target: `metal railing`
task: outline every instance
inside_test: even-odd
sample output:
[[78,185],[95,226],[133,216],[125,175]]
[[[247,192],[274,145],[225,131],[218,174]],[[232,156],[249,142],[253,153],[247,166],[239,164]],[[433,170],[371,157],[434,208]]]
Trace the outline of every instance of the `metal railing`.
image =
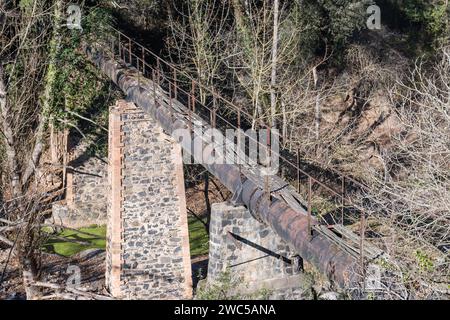
[[[108,40],[110,52],[113,57],[139,70],[138,81],[140,76],[152,79],[153,84],[165,89],[168,93],[171,117],[174,111],[172,107],[173,100],[178,100],[187,104],[188,111],[189,125],[192,130],[192,114],[200,116],[214,128],[225,127],[236,129],[243,129],[251,123],[256,124],[258,128],[266,128],[270,133],[270,126],[266,124],[216,92],[200,83],[188,74],[180,69],[175,65],[161,58],[153,52],[115,28],[111,28],[112,34]],[[283,178],[289,181],[306,202],[306,207],[309,219],[313,214],[330,228],[337,223],[344,224],[346,211],[358,214],[361,225],[360,234],[360,255],[363,260],[363,248],[365,229],[365,210],[358,205],[354,203],[347,192],[350,189],[357,189],[363,191],[368,191],[368,186],[333,168],[327,169],[322,171],[332,175],[333,183],[326,182],[301,168],[301,159],[299,150],[294,154],[283,151],[278,154],[283,172]],[[314,209],[314,197],[317,193],[323,201],[328,195],[328,200],[335,205],[333,209],[338,211],[340,218],[336,219],[336,212],[327,216],[332,218],[331,221],[323,216],[318,208]],[[196,95],[199,88],[209,93],[208,103],[202,103]],[[265,185],[266,190],[270,193],[270,182],[267,178]],[[285,152],[290,156],[284,156],[280,154]],[[330,207],[323,211],[330,211]],[[156,102],[158,97],[154,96]],[[218,123],[222,121],[222,126]],[[156,96],[156,87],[154,91]]]

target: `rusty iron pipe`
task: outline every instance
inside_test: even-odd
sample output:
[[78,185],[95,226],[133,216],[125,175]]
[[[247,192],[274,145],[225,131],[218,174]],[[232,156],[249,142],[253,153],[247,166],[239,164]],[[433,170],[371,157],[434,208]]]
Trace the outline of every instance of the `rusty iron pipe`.
[[[308,213],[295,211],[285,202],[275,198],[269,199],[261,188],[256,185],[250,180],[242,176],[239,165],[223,164],[204,165],[206,169],[219,179],[224,186],[234,194],[239,194],[239,197],[255,218],[268,225],[285,241],[292,246],[301,257],[313,265],[323,274],[343,288],[354,288],[360,286],[361,280],[357,259],[339,247],[317,231],[311,238],[309,230]],[[141,87],[137,81],[137,71],[127,67],[118,62],[111,59],[100,51],[85,45],[84,50],[89,59],[101,70],[127,95],[127,99],[133,102],[159,122],[163,129],[170,134],[175,130],[181,128],[188,129],[190,125],[180,118],[174,121],[169,110],[161,104],[155,107],[151,89]],[[314,219],[311,224],[317,223]]]

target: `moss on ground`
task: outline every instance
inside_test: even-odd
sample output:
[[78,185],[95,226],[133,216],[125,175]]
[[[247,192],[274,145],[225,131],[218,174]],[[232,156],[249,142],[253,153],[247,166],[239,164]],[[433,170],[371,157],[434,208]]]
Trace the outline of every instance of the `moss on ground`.
[[199,220],[192,217],[189,217],[188,221],[189,227],[190,249],[191,253],[191,257],[193,257],[208,254],[209,248],[209,237],[203,224]]
[[[92,227],[81,228],[77,230],[88,233],[93,235],[87,235],[74,230],[65,230],[57,234],[57,236],[72,240],[87,242],[88,245],[66,241],[49,235],[49,238],[44,245],[46,251],[68,257],[88,249],[105,249],[106,245],[106,226],[90,226]],[[189,228],[190,248],[192,257],[208,254],[209,244],[209,237],[203,224],[195,218],[190,217],[188,220]],[[50,233],[50,230],[45,229],[43,230]]]
[[67,238],[66,239],[86,242],[89,244],[87,245],[65,241],[62,239],[53,237],[50,235],[48,241],[44,244],[44,248],[49,252],[55,253],[64,256],[69,257],[73,255],[88,249],[105,249],[106,245],[106,226],[90,226],[92,227],[81,228],[77,230],[84,232],[91,234],[91,235],[84,234],[74,230],[64,230],[56,235],[59,237]]

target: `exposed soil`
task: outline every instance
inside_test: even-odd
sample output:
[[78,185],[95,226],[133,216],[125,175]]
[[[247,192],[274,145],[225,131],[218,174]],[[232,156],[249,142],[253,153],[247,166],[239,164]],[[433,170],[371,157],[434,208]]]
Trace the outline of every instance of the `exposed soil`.
[[[53,254],[42,254],[41,282],[49,282],[60,285],[66,284],[70,277],[74,275],[74,270],[80,270],[81,282],[79,287],[93,293],[105,294],[104,285],[104,279],[105,267],[104,269],[105,254],[104,250],[91,249],[82,252],[69,258],[64,257]],[[20,268],[13,257],[7,265],[3,283],[0,286],[0,299],[25,299],[25,294],[22,283],[22,278],[20,272]],[[0,260],[4,267],[10,250],[2,250],[0,253]]]

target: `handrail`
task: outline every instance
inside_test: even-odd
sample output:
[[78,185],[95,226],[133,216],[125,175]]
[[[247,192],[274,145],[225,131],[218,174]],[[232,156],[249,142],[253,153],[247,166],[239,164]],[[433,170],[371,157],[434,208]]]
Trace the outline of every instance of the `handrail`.
[[[152,76],[159,85],[161,78],[166,81],[169,86],[170,96],[172,100],[172,90],[175,90],[175,99],[179,91],[187,96],[190,117],[192,112],[196,113],[195,106],[203,107],[210,112],[210,119],[219,117],[223,122],[236,129],[241,129],[240,123],[243,115],[247,121],[258,123],[262,128],[270,128],[260,120],[255,119],[252,115],[219,94],[212,89],[200,83],[189,74],[181,70],[175,65],[165,60],[138,42],[129,37],[118,29],[111,27],[111,30],[116,33],[117,37],[111,40],[111,50],[114,56],[116,56],[116,51],[115,40],[118,40],[118,46],[119,56],[121,60],[133,66],[133,57],[136,62],[136,69],[144,75],[152,71]],[[346,183],[350,182],[362,190],[366,191],[370,189],[364,184],[345,174],[334,168],[325,169],[338,176],[341,181],[341,190],[338,191],[333,188],[299,167],[290,160],[277,153],[275,153],[283,163],[287,165],[297,173],[297,191],[300,192],[300,180],[301,175],[307,178],[308,182],[308,196],[307,198],[308,214],[311,215],[312,208],[311,197],[312,187],[317,184],[329,192],[340,201],[343,223],[344,217],[344,207],[352,207],[361,212],[361,221],[363,222],[365,210],[353,202],[346,194]],[[235,112],[239,122],[237,126],[220,115],[216,113],[217,108],[212,109],[202,103],[195,95],[195,88],[201,88],[208,92],[212,95],[213,102],[214,106],[218,100],[225,103],[231,111]],[[191,92],[187,91],[180,86],[177,76],[182,75],[191,82]],[[173,78],[168,77],[160,68],[164,65],[174,74]],[[146,54],[156,59],[156,68],[148,63],[146,59]],[[133,51],[133,46],[140,48],[139,52]],[[299,152],[297,152],[297,160],[299,163]]]
[[[129,37],[119,30],[113,27],[110,28],[120,35],[133,43],[152,56],[158,61],[162,62],[173,70],[176,70],[178,74],[183,74],[187,78],[200,87],[206,90],[214,96],[218,98],[234,109],[235,111],[247,116],[252,120],[257,121],[253,116],[236,105],[222,96],[218,94],[211,89],[204,85],[200,83],[195,79],[187,73],[183,71],[178,68],[173,64],[160,57],[156,54],[138,42]],[[368,189],[368,186],[359,181],[358,181],[344,173],[334,168],[328,168],[325,170],[329,170],[343,177],[357,185],[363,189]],[[135,54],[131,53],[140,61],[142,62],[143,60]],[[151,67],[151,66],[144,61],[147,66]],[[304,175],[308,175],[306,171]],[[292,162],[291,164],[295,166]]]

